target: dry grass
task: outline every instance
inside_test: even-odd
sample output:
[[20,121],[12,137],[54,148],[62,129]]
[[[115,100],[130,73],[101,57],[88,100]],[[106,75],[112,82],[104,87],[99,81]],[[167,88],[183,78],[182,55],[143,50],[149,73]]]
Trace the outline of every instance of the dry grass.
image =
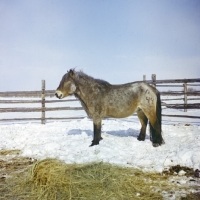
[[[94,199],[128,199],[162,199],[162,195],[157,192],[153,191],[152,184],[146,184],[139,176],[142,172],[128,168],[123,168],[103,163],[93,163],[81,165],[74,164],[70,165],[54,159],[46,159],[35,163],[28,174],[23,177],[17,177],[17,179],[7,182],[8,186],[7,189],[9,194],[17,199],[41,199],[45,200],[58,199],[83,199],[87,200]],[[5,199],[9,199],[8,195]]]
[[[7,171],[16,171],[9,174],[9,176],[0,180],[0,199],[4,199],[8,200],[12,199],[29,200],[56,200],[54,199],[63,200],[69,199],[92,200],[96,199],[101,200],[116,200],[121,199],[126,200],[133,199],[137,200],[148,199],[163,199],[162,192],[164,191],[169,194],[175,190],[181,189],[175,184],[169,183],[168,179],[172,175],[165,175],[154,173],[145,173],[136,169],[121,167],[105,163],[92,163],[79,165],[77,164],[67,164],[61,161],[54,159],[47,159],[40,161],[30,161],[30,158],[23,158],[23,163],[21,157],[21,161],[13,163],[14,166]],[[11,167],[9,164],[7,168]]]
[[11,155],[19,155],[21,151],[19,150],[1,150],[0,152],[0,156]]

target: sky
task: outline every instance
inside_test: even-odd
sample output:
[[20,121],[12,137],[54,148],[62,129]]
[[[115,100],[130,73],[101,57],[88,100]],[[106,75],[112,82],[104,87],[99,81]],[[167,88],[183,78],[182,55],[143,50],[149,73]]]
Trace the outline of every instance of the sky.
[[7,91],[28,91],[41,89],[41,80],[46,80],[46,89],[53,90],[57,88],[62,77],[69,69],[83,70],[88,75],[105,80],[113,84],[119,84],[141,80],[145,74],[148,80],[151,79],[151,74],[156,74],[158,80],[163,79],[171,79],[200,78],[200,0],[28,0],[0,0],[0,92]]

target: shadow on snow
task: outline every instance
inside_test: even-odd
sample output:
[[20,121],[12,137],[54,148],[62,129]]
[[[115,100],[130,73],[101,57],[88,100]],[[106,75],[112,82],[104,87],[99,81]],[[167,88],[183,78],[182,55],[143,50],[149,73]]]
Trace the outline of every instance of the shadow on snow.
[[[107,134],[120,137],[128,137],[130,136],[135,137],[137,138],[139,134],[139,130],[135,130],[135,129],[130,128],[126,130],[122,130],[106,131],[102,131],[103,134]],[[68,135],[80,135],[84,132],[89,136],[93,136],[93,131],[89,130],[73,129],[71,129],[68,133]],[[149,135],[146,135],[146,139],[150,139]]]

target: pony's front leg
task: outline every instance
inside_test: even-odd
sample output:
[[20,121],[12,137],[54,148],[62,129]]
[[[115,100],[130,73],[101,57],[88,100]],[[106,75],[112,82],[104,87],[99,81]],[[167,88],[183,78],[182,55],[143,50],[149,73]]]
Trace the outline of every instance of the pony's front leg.
[[94,136],[93,137],[92,144],[90,146],[98,145],[100,140],[104,139],[101,137],[101,128],[102,124],[101,126],[101,120],[94,120],[93,123],[94,127],[93,132],[94,130]]

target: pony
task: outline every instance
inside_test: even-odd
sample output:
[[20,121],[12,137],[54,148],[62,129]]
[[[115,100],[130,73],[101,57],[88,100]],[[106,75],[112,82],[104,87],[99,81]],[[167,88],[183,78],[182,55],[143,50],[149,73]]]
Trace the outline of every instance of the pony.
[[81,103],[89,118],[93,119],[93,138],[91,146],[98,145],[100,140],[102,140],[101,134],[102,120],[106,118],[124,118],[129,116],[136,112],[141,124],[141,128],[139,136],[137,138],[140,142],[145,140],[147,124],[149,120],[150,134],[150,139],[154,148],[164,144],[161,132],[161,105],[160,94],[157,89],[144,82],[134,82],[123,84],[117,85],[113,85],[106,81],[100,79],[96,79],[86,74],[81,71],[77,71],[74,69],[70,69],[62,78],[58,87],[55,93],[55,96],[60,99],[62,99],[70,95],[74,95]]

